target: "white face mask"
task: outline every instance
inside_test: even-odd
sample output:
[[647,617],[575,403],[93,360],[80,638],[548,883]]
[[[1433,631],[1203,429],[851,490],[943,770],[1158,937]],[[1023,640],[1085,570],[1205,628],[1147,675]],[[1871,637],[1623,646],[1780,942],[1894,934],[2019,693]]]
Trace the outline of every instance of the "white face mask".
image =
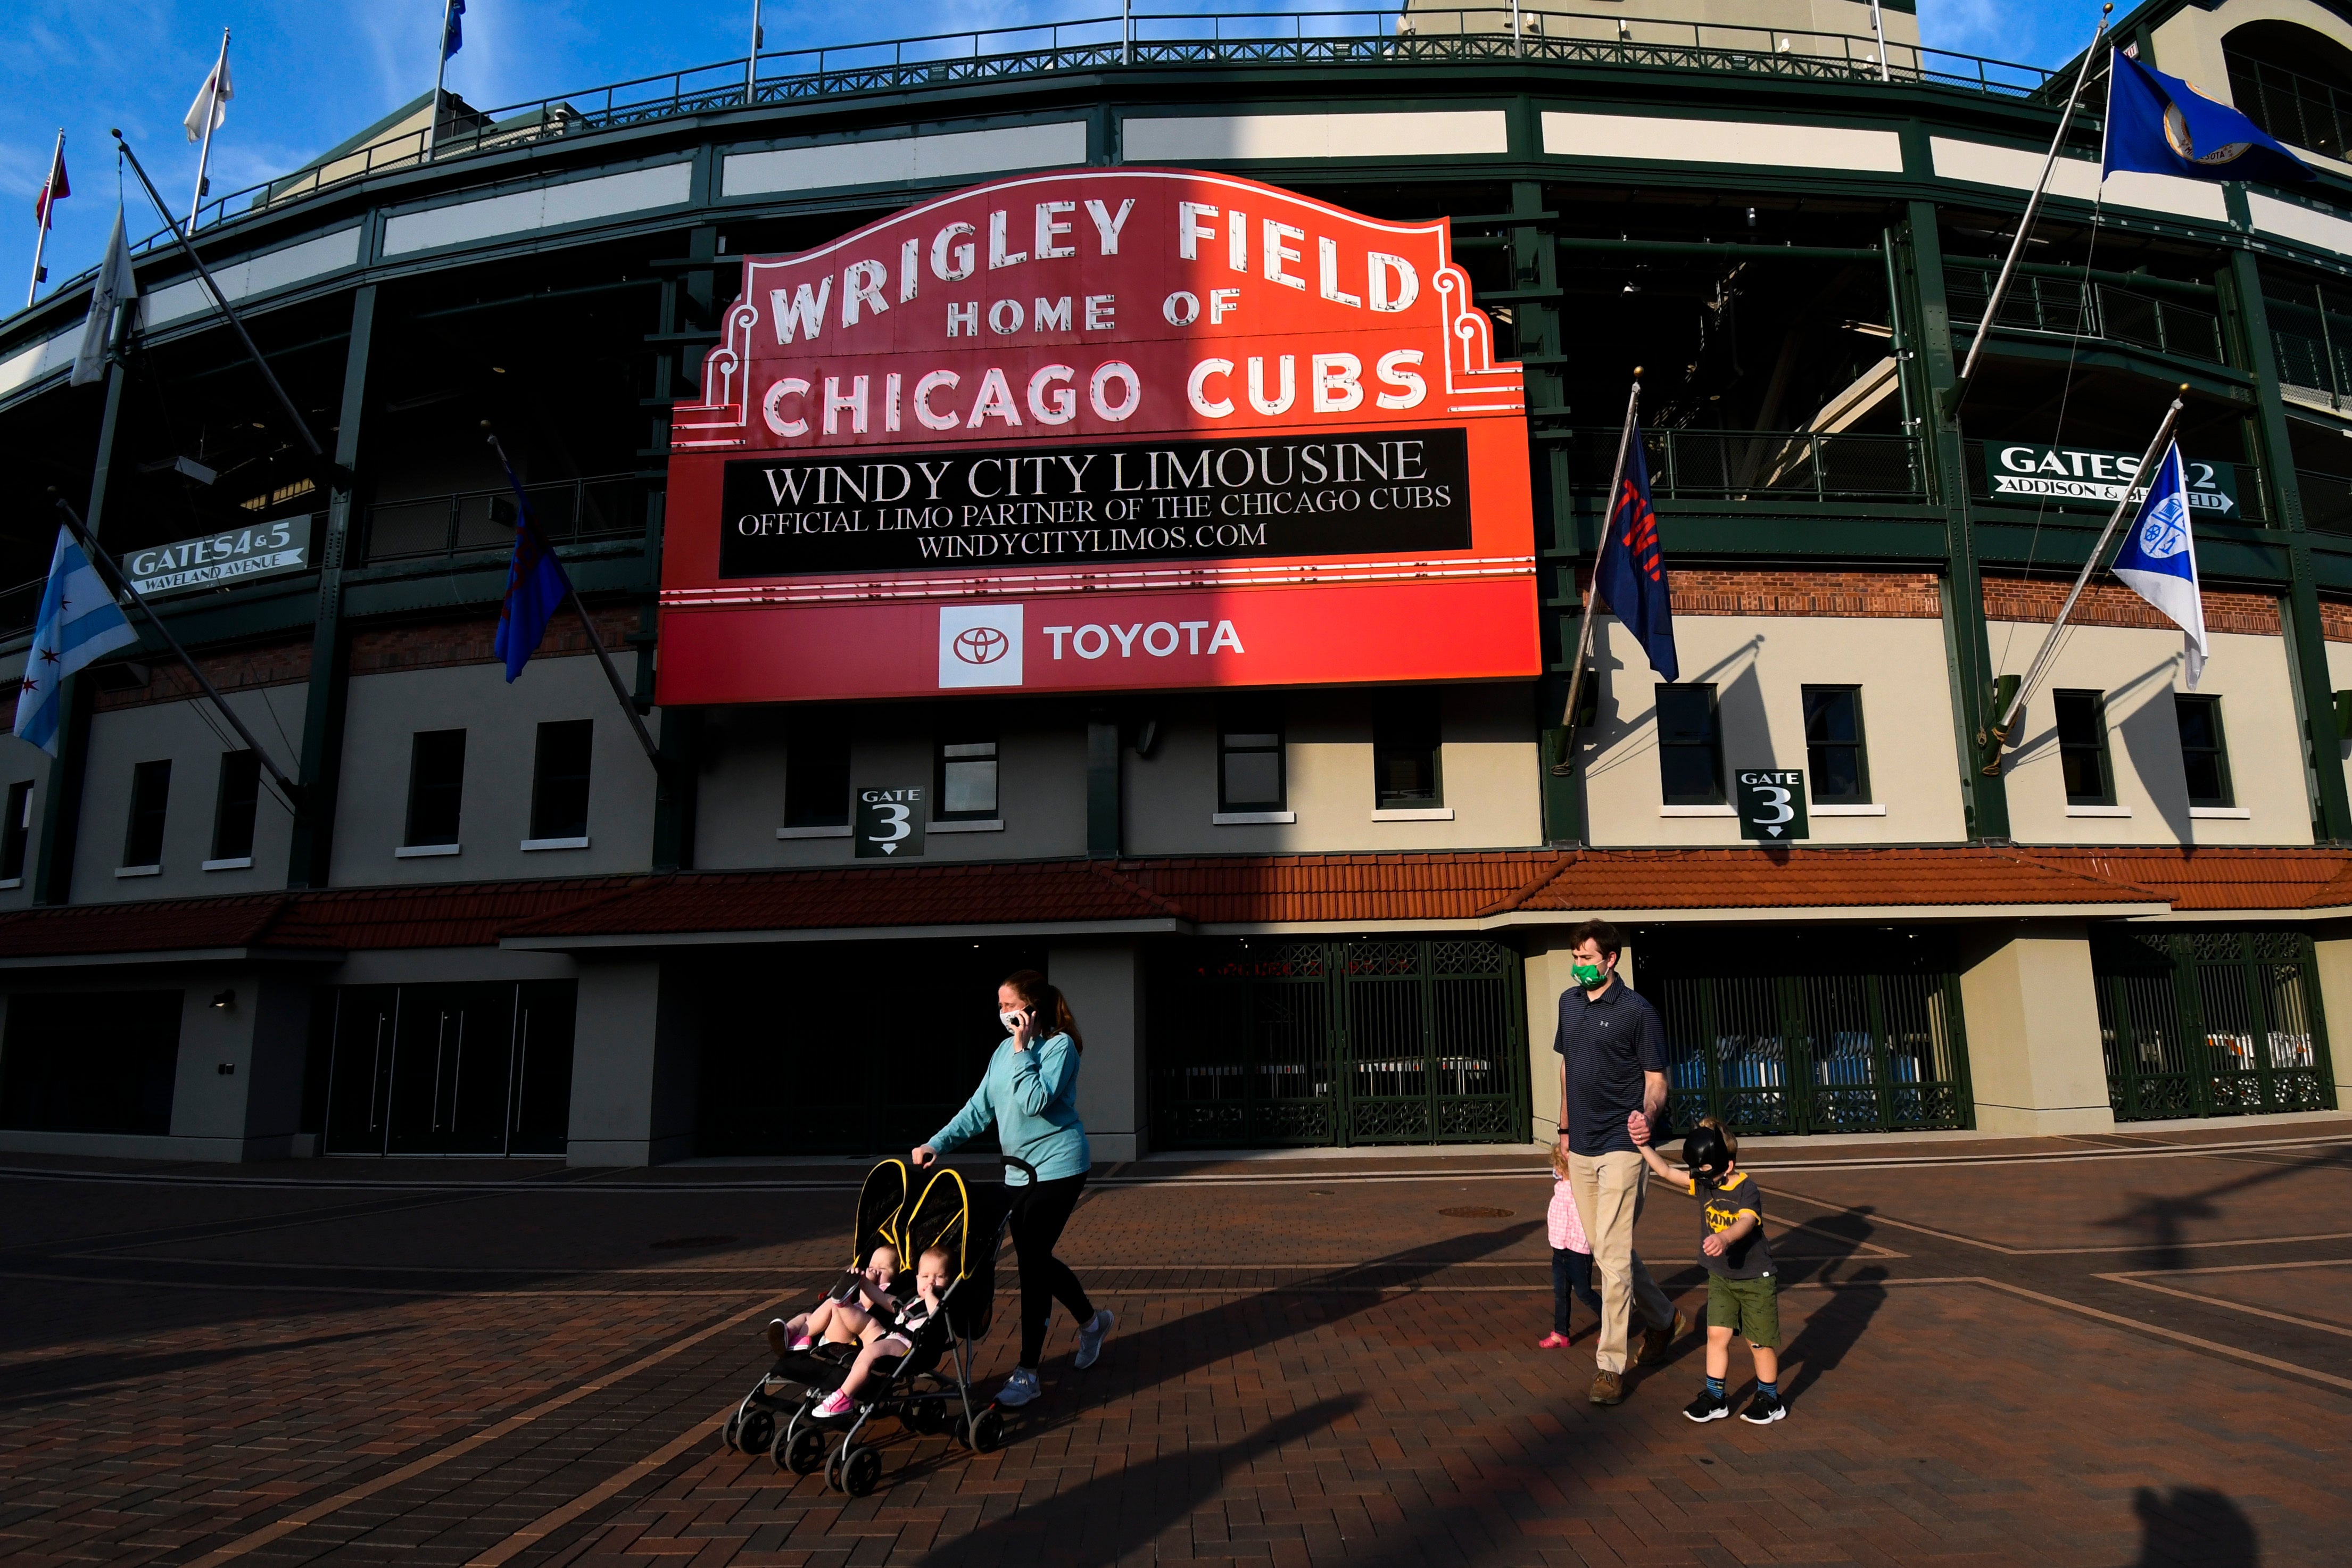
[[1022,1020],[1022,1015],[1016,1011],[1005,1011],[999,1014],[1001,1023],[1008,1034],[1016,1032]]

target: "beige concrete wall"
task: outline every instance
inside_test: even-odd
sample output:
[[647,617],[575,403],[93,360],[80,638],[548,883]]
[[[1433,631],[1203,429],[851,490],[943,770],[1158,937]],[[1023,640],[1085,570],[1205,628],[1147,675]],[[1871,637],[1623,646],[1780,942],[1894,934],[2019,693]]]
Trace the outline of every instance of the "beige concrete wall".
[[[1559,998],[1573,984],[1566,924],[1530,935],[1523,946],[1523,971],[1527,1003],[1533,1139],[1544,1145],[1557,1138],[1561,1118],[1560,1059],[1554,1051]],[[1633,945],[1628,937],[1616,971],[1621,980],[1638,991]]]
[[1144,982],[1139,949],[1133,942],[1072,942],[1055,945],[1048,951],[1047,976],[1066,997],[1085,1040],[1078,1085],[1078,1110],[1087,1131],[1094,1165],[1099,1170],[1147,1153],[1143,1015]]
[[2352,24],[2313,0],[2225,0],[2210,10],[2201,5],[2185,6],[2153,31],[2153,65],[2168,74],[2180,77],[2209,96],[2225,102],[2232,101],[2221,43],[2228,33],[2254,21],[2285,21],[2306,26],[2347,47],[2352,47]]
[[2352,1108],[2352,934],[2318,939],[2315,942],[2321,1014],[2326,1022],[2337,1109]]
[[[2052,670],[2032,696],[2004,768],[2013,838],[2026,843],[2305,844],[2311,842],[2311,817],[2284,643],[2277,637],[2215,633],[2199,693],[2220,696],[2237,816],[2194,814],[2188,803],[2172,695],[2185,689],[2179,632],[2168,631],[2075,625],[2067,632]],[[2106,695],[2106,715],[2118,815],[2067,807],[2056,739],[2054,692],[2061,689],[2099,690]],[[1996,622],[1988,629],[1997,671],[2021,674],[2041,644],[2045,626]]]
[[[1808,684],[1860,685],[1873,804],[1885,813],[1846,816],[1811,811],[1811,842],[1821,844],[1953,841],[1965,837],[1942,624],[1936,620],[1685,615],[1675,625],[1683,682],[1717,686],[1726,770],[1767,767],[1807,768],[1801,688]],[[1612,617],[1604,617],[1595,631],[1595,665],[1601,679],[1599,718],[1583,768],[1591,843],[1597,845],[1738,845],[1738,823],[1727,806],[1716,815],[1692,816],[1662,809],[1655,728],[1655,676],[1641,649]]]
[[1988,935],[1964,947],[1960,985],[1977,1129],[1993,1135],[2037,1135],[2111,1131],[2115,1124],[2107,1093],[2089,944],[2083,928],[2053,924]]

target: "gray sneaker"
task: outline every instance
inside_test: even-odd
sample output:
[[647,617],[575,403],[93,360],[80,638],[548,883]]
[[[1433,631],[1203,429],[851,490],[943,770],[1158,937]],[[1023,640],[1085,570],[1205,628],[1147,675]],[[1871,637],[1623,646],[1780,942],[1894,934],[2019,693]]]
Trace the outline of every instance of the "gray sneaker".
[[1027,1368],[1016,1368],[996,1396],[995,1404],[1006,1407],[1017,1407],[1027,1404],[1039,1397],[1040,1388],[1035,1372]]
[[1099,1308],[1079,1330],[1079,1345],[1074,1363],[1076,1368],[1082,1370],[1089,1368],[1098,1360],[1103,1341],[1115,1325],[1115,1314],[1107,1308]]

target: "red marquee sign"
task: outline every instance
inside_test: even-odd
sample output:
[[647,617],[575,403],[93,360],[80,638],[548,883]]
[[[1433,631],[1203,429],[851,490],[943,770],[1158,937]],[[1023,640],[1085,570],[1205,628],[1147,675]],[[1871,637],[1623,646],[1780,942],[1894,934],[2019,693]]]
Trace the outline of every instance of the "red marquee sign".
[[1493,362],[1492,328],[1450,256],[1446,222],[1384,223],[1247,180],[1182,171],[1116,169],[1007,180],[940,198],[799,256],[746,258],[741,291],[704,364],[700,401],[673,411],[657,695],[664,705],[913,695],[975,689],[1059,691],[1490,678],[1539,674],[1528,456],[1520,368]]

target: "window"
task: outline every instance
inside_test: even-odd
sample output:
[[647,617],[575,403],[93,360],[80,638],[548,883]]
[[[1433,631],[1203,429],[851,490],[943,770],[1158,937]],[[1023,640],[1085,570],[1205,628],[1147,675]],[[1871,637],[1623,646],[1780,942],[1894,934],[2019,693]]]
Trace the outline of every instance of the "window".
[[2227,808],[2234,805],[2227,758],[2219,697],[2175,694],[2175,704],[2189,803],[2193,807]]
[[216,862],[251,859],[259,793],[260,767],[257,753],[242,749],[223,753],[220,762],[211,859]]
[[458,843],[467,733],[464,728],[415,733],[413,739],[404,844],[411,847],[453,846]]
[[784,828],[846,828],[850,821],[850,733],[845,714],[815,710],[793,716],[788,735],[785,779]]
[[2107,749],[2102,692],[2061,690],[2054,693],[2059,748],[2067,801],[2071,805],[2114,805],[2113,781]]
[[1440,696],[1434,690],[1383,694],[1375,717],[1373,744],[1377,810],[1435,809],[1444,806],[1442,769],[1442,727]]
[[4,822],[0,822],[0,880],[20,881],[23,875],[29,837],[31,800],[34,784],[30,779],[11,784],[8,790]]
[[1806,734],[1809,780],[1811,800],[1822,803],[1866,803],[1871,800],[1858,686],[1807,686],[1801,688]]
[[1717,692],[1713,685],[1660,685],[1655,688],[1663,802],[1668,805],[1713,805],[1725,803]]
[[990,820],[999,816],[998,741],[968,728],[946,730],[937,750],[932,820],[944,821]]
[[1220,733],[1219,808],[1222,812],[1278,811],[1285,809],[1286,786],[1284,737],[1279,714],[1271,708],[1237,709],[1225,715]]
[[534,841],[583,839],[587,836],[593,721],[584,720],[543,723],[538,726],[530,836]]
[[161,864],[172,764],[169,759],[142,762],[135,767],[121,865],[126,868],[151,868]]

